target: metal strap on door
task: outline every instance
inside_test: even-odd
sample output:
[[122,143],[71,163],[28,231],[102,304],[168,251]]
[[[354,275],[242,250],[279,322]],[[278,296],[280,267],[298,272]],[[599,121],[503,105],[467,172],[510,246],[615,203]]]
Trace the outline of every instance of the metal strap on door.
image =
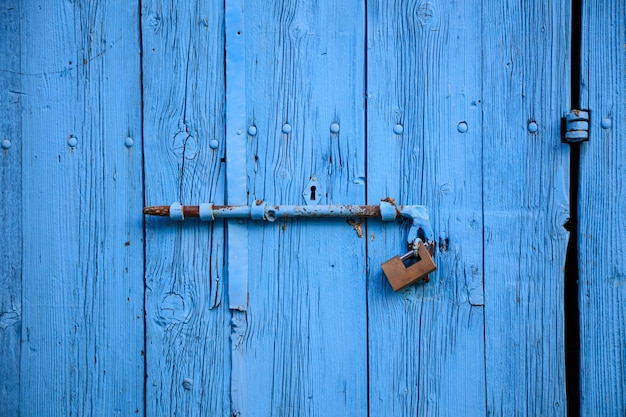
[[430,252],[434,246],[429,244],[427,249],[426,242],[433,242],[434,237],[427,210],[424,206],[416,205],[396,205],[392,198],[382,199],[379,205],[270,205],[260,199],[250,206],[241,205],[223,206],[217,206],[211,203],[206,203],[195,206],[185,206],[177,202],[167,206],[153,206],[144,208],[144,215],[166,216],[175,221],[182,221],[186,218],[199,218],[203,221],[213,221],[219,218],[231,219],[236,218],[271,222],[283,218],[314,218],[347,217],[380,218],[384,221],[392,221],[401,216],[412,220],[407,238],[408,252],[402,256],[396,256],[383,264],[382,269],[392,287],[395,291],[419,281],[429,282],[428,274],[434,271],[436,267]]

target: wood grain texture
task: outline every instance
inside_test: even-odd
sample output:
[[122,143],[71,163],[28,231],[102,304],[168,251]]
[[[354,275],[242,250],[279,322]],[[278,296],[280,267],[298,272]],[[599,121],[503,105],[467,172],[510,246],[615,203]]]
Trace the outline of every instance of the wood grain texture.
[[[560,143],[560,118],[569,106],[570,66],[570,8],[558,3],[504,1],[485,2],[482,16],[483,138],[485,313],[487,396],[487,413],[496,416],[541,415],[562,416],[566,414],[564,349],[563,274],[568,235],[563,226],[569,216],[569,146]],[[534,134],[527,128],[531,121],[538,125]]]
[[0,6],[0,19],[3,23],[0,38],[0,55],[2,59],[0,66],[0,145],[0,214],[2,219],[0,228],[0,365],[0,415],[13,416],[19,415],[20,406],[19,401],[21,336],[22,320],[22,281],[22,200],[21,196],[22,180],[22,119],[21,115],[23,91],[21,85],[21,35],[20,24],[21,2],[17,0],[3,2]]
[[[145,198],[148,205],[168,203],[178,201],[185,203],[213,202],[224,204],[224,42],[223,1],[175,3],[152,0],[142,2],[143,73]],[[228,340],[230,316],[223,290],[224,222],[204,223],[192,220],[184,223],[173,223],[167,219],[146,218],[146,243],[147,415],[227,415],[230,411],[228,392],[230,365]],[[217,147],[211,148],[211,141],[216,141]]]
[[626,90],[626,31],[624,1],[607,1],[584,3],[583,15],[581,101],[582,106],[591,110],[590,141],[581,145],[581,158],[579,200],[579,293],[581,357],[580,383],[581,393],[581,415],[608,416],[626,416],[626,184],[626,102],[623,95]]
[[476,5],[460,5],[450,1],[437,1],[425,3],[368,1],[367,125],[368,129],[368,204],[375,204],[382,196],[394,197],[399,204],[422,204],[428,206],[437,242],[435,260],[439,269],[430,275],[431,283],[414,285],[394,293],[379,267],[386,260],[406,251],[407,225],[368,221],[368,293],[370,412],[371,416],[485,415],[485,388],[482,268],[481,100],[480,35],[480,8]]
[[[240,384],[233,384],[233,415],[249,416],[312,415],[367,415],[365,259],[365,241],[344,219],[299,221],[278,219],[275,223],[249,223],[249,304],[247,312],[235,314],[232,341]],[[256,127],[256,136],[249,135],[247,152],[249,204],[260,198],[271,204],[303,204],[303,191],[312,176],[321,184],[315,191],[322,194],[320,204],[363,204],[365,199],[364,84],[364,5],[357,2],[307,1],[278,1],[270,4],[262,1],[246,1],[244,5],[246,46],[246,97],[247,125]],[[338,124],[339,132],[331,132],[332,123]]]
[[[143,413],[144,392],[143,283],[141,124],[140,71],[137,3],[122,1],[45,2],[32,1],[22,6],[21,82],[23,94],[22,163],[29,170],[23,178],[24,258],[23,269],[23,317],[20,403],[22,416],[63,415],[134,415]],[[128,137],[133,139],[134,147],[125,146]]]

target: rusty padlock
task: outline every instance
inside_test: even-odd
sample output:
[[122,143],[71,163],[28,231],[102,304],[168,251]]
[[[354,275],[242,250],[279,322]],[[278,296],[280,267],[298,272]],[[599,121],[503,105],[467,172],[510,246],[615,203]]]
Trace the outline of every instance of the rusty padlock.
[[[429,251],[425,245],[421,240],[417,240],[416,247],[410,252],[402,256],[397,256],[389,260],[382,264],[383,271],[395,292],[418,281],[429,282],[428,274],[436,270],[437,267],[434,262]],[[405,261],[409,261],[412,258],[418,258],[412,265],[405,265]]]

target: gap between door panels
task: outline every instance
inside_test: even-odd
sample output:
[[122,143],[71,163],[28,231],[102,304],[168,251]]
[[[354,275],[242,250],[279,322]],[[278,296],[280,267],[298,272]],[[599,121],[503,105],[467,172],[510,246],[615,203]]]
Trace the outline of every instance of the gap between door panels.
[[[365,164],[364,171],[366,180],[365,183],[365,203],[369,204],[368,183],[369,176],[368,167],[368,129],[368,37],[369,33],[368,18],[368,1],[364,0],[364,39],[363,46],[364,60],[363,89],[365,96],[363,102],[363,109],[365,114],[363,119],[364,125],[364,151]],[[365,346],[366,354],[366,390],[367,388],[366,402],[367,416],[371,416],[370,389],[371,391],[370,372],[370,342],[369,331],[370,327],[369,318],[370,316],[368,298],[369,290],[369,280],[365,278],[365,316],[366,342]],[[369,235],[369,223],[366,219],[365,224],[365,255],[367,276],[369,274],[370,269],[369,260],[369,243],[367,238]]]
[[[580,143],[570,143],[570,218],[565,226],[570,234],[566,255],[566,262],[564,272],[564,323],[565,333],[564,337],[567,410],[568,417],[580,417],[580,333],[578,287],[579,270],[578,265],[578,202],[580,155]],[[571,20],[571,52],[570,73],[571,109],[580,109],[580,79],[582,24],[582,0],[572,0]]]
[[[141,111],[141,153],[142,157],[141,172],[141,183],[143,186],[142,204],[144,208],[147,204],[145,182],[146,177],[145,162],[143,158],[145,154],[144,119],[145,112],[144,91],[144,56],[143,47],[144,43],[143,34],[144,29],[142,16],[143,8],[142,0],[138,0],[137,4],[138,10],[138,21],[140,53],[139,65],[140,75],[139,79],[140,87]],[[148,348],[147,335],[147,318],[146,311],[147,305],[146,298],[147,278],[146,280],[147,266],[147,229],[144,221],[143,228],[143,278],[144,294],[142,307],[143,315],[143,365],[144,369],[143,392],[143,407],[144,413],[147,413],[148,401],[147,397],[148,383],[148,356],[146,352]]]

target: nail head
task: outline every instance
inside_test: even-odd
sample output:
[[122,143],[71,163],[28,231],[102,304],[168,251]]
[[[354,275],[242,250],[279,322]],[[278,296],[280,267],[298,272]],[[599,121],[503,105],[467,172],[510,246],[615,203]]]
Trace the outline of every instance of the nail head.
[[77,146],[77,140],[74,136],[70,136],[67,143],[69,147],[74,148]]
[[330,131],[333,133],[338,133],[340,129],[340,127],[338,123],[331,123],[330,127]]
[[216,139],[212,139],[209,143],[210,148],[213,149],[217,149],[219,144],[217,140]]
[[255,136],[257,134],[257,130],[256,126],[252,125],[248,127],[248,134],[251,136]]
[[10,140],[6,139],[3,139],[1,143],[2,148],[6,150],[10,148],[12,144]]
[[134,145],[134,141],[133,138],[127,136],[124,142],[125,146],[128,148],[132,147]]
[[462,133],[466,133],[468,130],[468,125],[465,121],[458,123],[457,128],[458,132]]
[[286,123],[287,124],[284,124],[282,128],[282,132],[288,134],[286,133],[290,133],[292,129],[290,125]]
[[396,124],[393,129],[394,133],[398,135],[402,134],[403,132],[403,125],[399,124]]
[[608,118],[604,118],[601,122],[601,127],[604,129],[609,129],[612,125],[612,119]]
[[534,121],[530,121],[527,126],[527,128],[528,132],[532,133],[536,133],[538,130],[538,124]]

